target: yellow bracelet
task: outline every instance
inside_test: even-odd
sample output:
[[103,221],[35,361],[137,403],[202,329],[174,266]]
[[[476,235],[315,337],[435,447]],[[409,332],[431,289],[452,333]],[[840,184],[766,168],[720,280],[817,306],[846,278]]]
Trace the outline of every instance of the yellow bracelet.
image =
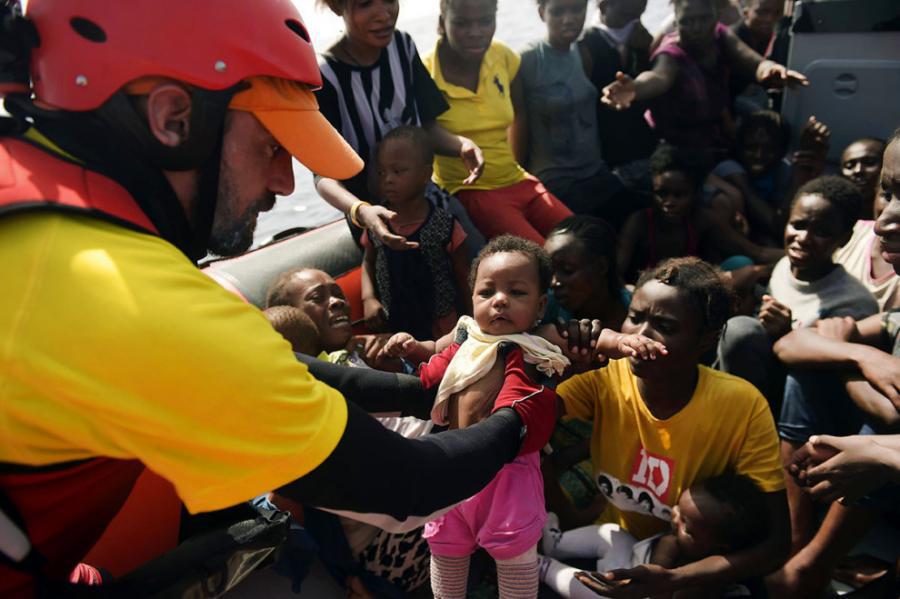
[[350,221],[356,226],[362,229],[365,229],[364,225],[358,220],[358,211],[363,205],[368,206],[372,205],[369,203],[364,201],[358,200],[352,206],[349,212]]

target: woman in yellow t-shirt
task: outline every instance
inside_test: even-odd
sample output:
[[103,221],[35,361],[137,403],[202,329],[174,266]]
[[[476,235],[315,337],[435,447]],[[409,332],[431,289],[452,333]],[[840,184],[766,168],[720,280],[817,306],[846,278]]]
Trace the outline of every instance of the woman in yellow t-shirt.
[[459,159],[435,158],[435,177],[437,184],[457,195],[477,227],[488,237],[509,233],[543,244],[545,237],[558,222],[573,213],[516,162],[507,133],[515,122],[516,106],[523,106],[521,86],[517,79],[520,61],[519,56],[503,44],[493,41],[496,24],[497,0],[441,0],[440,37],[433,52],[422,60],[451,108],[437,117],[437,123],[450,132],[470,138],[482,149],[485,160],[485,172],[473,185],[463,185],[468,175]]
[[[615,579],[628,579],[634,596],[654,595],[689,587],[729,583],[768,573],[782,564],[789,548],[789,520],[778,438],[767,402],[753,386],[739,378],[699,365],[700,357],[714,345],[730,311],[731,296],[717,269],[697,258],[678,258],[666,261],[640,277],[622,332],[643,335],[665,345],[669,353],[646,362],[636,359],[612,360],[608,366],[569,379],[557,388],[567,415],[593,423],[591,454],[594,478],[608,502],[598,522],[616,523],[640,540],[669,529],[673,506],[683,491],[695,483],[729,471],[749,477],[765,494],[769,521],[766,540],[746,550],[709,557],[673,570],[645,566],[616,572]],[[547,485],[548,497],[558,510],[562,492],[557,485]],[[571,514],[560,513],[562,521]]]

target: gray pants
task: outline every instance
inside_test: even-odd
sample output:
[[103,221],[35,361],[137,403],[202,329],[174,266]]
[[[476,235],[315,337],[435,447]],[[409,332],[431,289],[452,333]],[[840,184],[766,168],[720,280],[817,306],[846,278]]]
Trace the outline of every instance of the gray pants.
[[748,316],[735,316],[728,320],[719,341],[717,365],[718,369],[742,378],[753,384],[766,398],[773,410],[774,414],[778,415],[783,395],[786,372],[784,367],[774,354],[773,341],[756,318]]

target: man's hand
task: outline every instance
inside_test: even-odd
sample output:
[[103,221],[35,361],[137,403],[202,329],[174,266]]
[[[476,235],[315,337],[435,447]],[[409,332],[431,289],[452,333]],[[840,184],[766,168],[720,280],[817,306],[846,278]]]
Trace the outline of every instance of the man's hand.
[[[828,435],[812,436],[803,449],[807,457],[804,479],[810,494],[815,499],[825,501],[841,500],[841,502],[854,501],[889,482],[890,472],[885,459],[886,452],[894,451],[889,448],[879,445],[875,435],[865,436],[833,437]],[[795,454],[795,461],[804,457],[799,450]]]
[[757,68],[757,81],[765,87],[772,88],[780,88],[787,87],[791,88],[808,86],[809,82],[807,78],[799,72],[788,69],[782,65],[770,60],[763,60]]
[[860,361],[860,369],[862,374],[873,388],[890,400],[896,409],[900,412],[900,359],[884,352],[873,349],[865,359]]
[[482,175],[485,167],[485,163],[482,151],[478,145],[468,138],[461,137],[460,153],[460,157],[469,172],[469,176],[463,181],[463,185],[470,185],[476,182],[478,178]]
[[557,331],[568,343],[568,354],[583,358],[588,358],[592,362],[594,358],[605,359],[594,353],[597,342],[603,330],[602,324],[599,320],[583,319],[572,319],[567,321],[561,318],[555,324]]
[[791,331],[792,325],[792,312],[788,307],[782,304],[769,295],[764,295],[762,299],[762,306],[759,312],[758,318],[761,324],[769,336],[773,339],[777,340]]
[[392,250],[399,251],[419,248],[418,242],[409,242],[405,237],[397,235],[391,232],[387,224],[396,217],[396,213],[382,206],[372,205],[362,205],[358,208],[356,216],[360,222],[370,234],[376,237]]
[[629,108],[636,96],[636,91],[634,79],[620,71],[616,73],[616,80],[604,87],[602,91],[602,103],[616,110],[620,111]]
[[575,575],[580,582],[597,593],[607,597],[625,599],[646,597],[676,591],[673,572],[661,566],[650,564],[645,564],[634,568],[613,570],[605,573],[590,573],[580,572]]

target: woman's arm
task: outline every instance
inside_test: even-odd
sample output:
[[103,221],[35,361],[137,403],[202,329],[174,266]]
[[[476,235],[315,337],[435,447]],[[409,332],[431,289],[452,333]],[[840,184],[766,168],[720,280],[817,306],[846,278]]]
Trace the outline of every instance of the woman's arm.
[[601,102],[617,110],[627,109],[633,102],[647,100],[658,97],[664,94],[672,87],[679,71],[678,62],[668,54],[660,54],[655,60],[651,70],[642,72],[634,79],[620,71],[616,73],[616,80],[603,88]]
[[[777,341],[773,348],[780,361],[792,367],[821,368],[838,367],[848,369],[860,369],[863,362],[879,359],[884,353],[874,347],[881,345],[883,340],[882,321],[883,315],[876,314],[854,324],[851,331],[850,324],[853,319],[829,319],[819,322],[816,327],[805,327],[794,330]],[[841,334],[834,332],[835,325],[842,323],[846,326]],[[828,327],[832,332],[824,336],[818,331],[822,327]]]
[[431,121],[423,126],[428,132],[436,153],[446,156],[459,157],[468,169],[470,174],[463,182],[464,185],[471,185],[480,177],[483,172],[485,164],[481,149],[471,139],[449,132],[435,121]]
[[787,69],[782,65],[764,58],[740,39],[728,28],[724,37],[726,55],[739,73],[769,87],[785,87],[806,86],[810,83],[801,73]]
[[353,205],[362,202],[357,210],[357,218],[360,224],[392,249],[397,250],[412,249],[418,247],[417,243],[409,242],[403,237],[390,232],[388,224],[397,214],[381,206],[376,206],[363,202],[351,193],[337,180],[324,177],[316,177],[315,186],[319,195],[329,204],[345,214],[349,214]]

